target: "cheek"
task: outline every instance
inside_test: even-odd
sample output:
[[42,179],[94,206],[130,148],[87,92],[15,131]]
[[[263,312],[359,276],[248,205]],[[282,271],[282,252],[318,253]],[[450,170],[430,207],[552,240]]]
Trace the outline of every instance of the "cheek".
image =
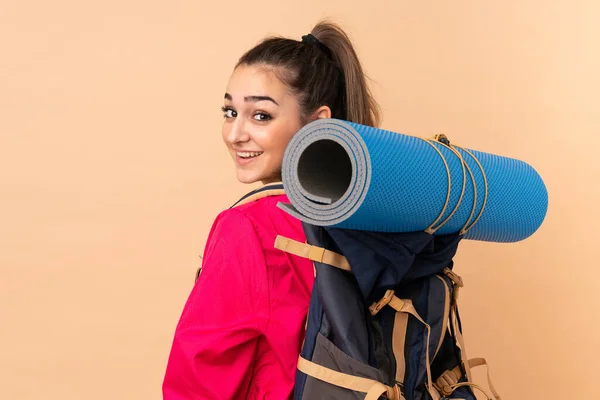
[[271,152],[277,149],[279,140],[280,132],[277,128],[273,126],[265,127],[257,129],[250,134],[251,141],[255,143],[262,151]]
[[230,144],[228,138],[229,133],[230,129],[226,123],[224,123],[222,128],[221,135],[222,139],[227,146],[231,145]]
[[[263,149],[281,153],[283,154],[289,142],[298,130],[300,127],[295,124],[290,124],[288,123],[270,127],[260,138],[260,144]],[[258,137],[257,142],[258,144]]]

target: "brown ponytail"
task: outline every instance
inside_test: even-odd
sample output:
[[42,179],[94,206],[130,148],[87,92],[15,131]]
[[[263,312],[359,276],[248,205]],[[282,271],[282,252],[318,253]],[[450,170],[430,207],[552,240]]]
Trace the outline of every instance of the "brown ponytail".
[[272,69],[297,97],[301,107],[303,121],[307,122],[312,112],[325,104],[332,110],[332,117],[369,126],[377,127],[380,122],[380,109],[370,91],[361,64],[348,36],[340,27],[331,22],[321,21],[312,29],[311,34],[318,42],[307,40],[301,41],[277,37],[267,38],[242,56],[237,65],[260,65]]
[[322,21],[315,26],[311,33],[322,43],[330,49],[336,62],[340,65],[344,75],[344,80],[346,95],[346,106],[347,120],[370,126],[378,126],[380,122],[380,109],[371,92],[367,84],[365,75],[357,55],[349,37],[340,27],[333,23]]

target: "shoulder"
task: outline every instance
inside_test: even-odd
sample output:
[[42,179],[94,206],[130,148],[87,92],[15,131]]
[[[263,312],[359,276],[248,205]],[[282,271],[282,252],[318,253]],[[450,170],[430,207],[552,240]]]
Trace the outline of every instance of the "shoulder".
[[242,216],[252,222],[253,226],[259,230],[275,230],[290,223],[300,222],[278,207],[278,203],[288,203],[289,201],[284,191],[283,183],[274,183],[254,190],[241,197],[230,209],[223,213],[231,212]]
[[[234,280],[240,284],[252,282],[256,285],[258,281],[265,281],[266,277],[264,250],[264,245],[256,226],[246,213],[239,209],[231,208],[220,212],[215,219],[208,236],[202,260],[201,273],[205,281],[230,281]],[[196,277],[200,277],[199,271]]]
[[251,192],[244,196],[231,207],[220,212],[215,220],[210,234],[211,242],[218,241],[224,237],[231,240],[247,243],[251,240],[265,249],[272,249],[276,236],[280,234],[302,240],[303,229],[300,221],[278,207],[279,203],[290,203],[282,188],[265,187]]
[[251,220],[264,219],[261,217],[270,216],[276,216],[285,218],[289,215],[278,207],[278,203],[282,202],[287,203],[288,201],[287,196],[282,193],[280,194],[276,194],[253,200],[240,205],[237,205],[226,211],[233,211],[242,214]]
[[216,225],[225,227],[232,230],[239,230],[242,232],[253,231],[258,235],[267,231],[276,231],[281,227],[291,223],[294,224],[295,219],[277,206],[279,202],[287,203],[288,200],[285,194],[277,194],[255,199],[222,211],[220,212],[215,221]]
[[217,249],[221,249],[220,253],[226,253],[230,252],[240,245],[256,244],[256,233],[252,222],[242,211],[235,209],[228,209],[218,214],[214,220],[207,239],[204,258],[210,258],[211,254]]
[[213,231],[216,227],[223,226],[234,228],[238,225],[253,225],[254,221],[261,219],[260,217],[278,210],[277,203],[280,201],[287,201],[282,185],[273,185],[256,189],[247,193],[240,198],[228,208],[221,211],[214,220],[213,227]]

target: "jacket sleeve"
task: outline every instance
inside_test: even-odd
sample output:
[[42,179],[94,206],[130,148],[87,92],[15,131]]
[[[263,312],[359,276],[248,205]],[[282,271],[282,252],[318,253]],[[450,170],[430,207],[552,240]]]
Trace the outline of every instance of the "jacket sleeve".
[[234,208],[222,213],[214,223],[208,238],[202,266],[202,271],[188,298],[176,329],[163,384],[163,400],[246,399],[258,342],[266,328],[269,316],[268,285],[264,253],[255,229],[249,218]]

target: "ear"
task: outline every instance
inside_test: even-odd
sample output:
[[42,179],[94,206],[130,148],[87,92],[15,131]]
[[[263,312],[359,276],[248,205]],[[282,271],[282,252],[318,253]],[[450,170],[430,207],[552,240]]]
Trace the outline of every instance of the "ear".
[[316,110],[313,115],[313,118],[316,119],[327,118],[331,118],[331,109],[327,106],[322,106]]

